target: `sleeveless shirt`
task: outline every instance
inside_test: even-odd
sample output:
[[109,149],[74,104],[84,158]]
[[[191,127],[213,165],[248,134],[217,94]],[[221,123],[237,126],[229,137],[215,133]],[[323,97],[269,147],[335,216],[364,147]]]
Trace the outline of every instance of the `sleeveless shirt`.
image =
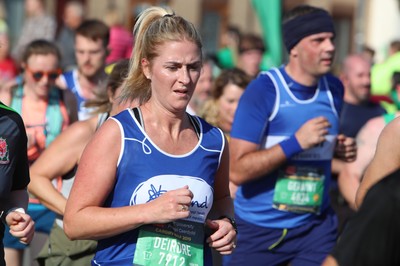
[[[274,86],[276,95],[274,107],[269,116],[269,120],[261,138],[260,149],[267,149],[287,139],[297,131],[306,121],[319,116],[327,117],[331,125],[326,141],[314,148],[302,152],[288,159],[287,163],[271,173],[257,180],[246,183],[238,188],[235,201],[235,213],[243,220],[256,225],[269,228],[292,228],[303,224],[315,217],[315,213],[286,211],[274,206],[274,199],[278,177],[283,171],[286,175],[299,176],[310,176],[317,175],[322,181],[322,197],[318,213],[323,213],[329,204],[328,191],[330,180],[331,165],[336,137],[338,133],[338,115],[326,76],[321,77],[314,95],[306,100],[299,99],[291,91],[281,72],[284,70],[275,68],[260,75],[268,75]],[[242,126],[247,122],[239,121]],[[251,130],[252,124],[246,126]]]
[[[190,209],[192,215],[188,219],[198,222],[204,223],[208,213],[212,207],[214,186],[214,177],[219,166],[225,143],[222,131],[210,125],[198,117],[192,117],[199,128],[199,140],[197,144],[190,152],[180,155],[174,155],[166,153],[154,144],[141,126],[142,122],[137,119],[130,108],[111,118],[118,123],[121,133],[121,149],[117,167],[115,185],[105,202],[104,207],[113,207],[130,206],[145,203],[155,199],[167,191],[180,188],[187,184],[194,195]],[[92,265],[132,265],[139,229],[140,228],[98,241],[98,247]]]

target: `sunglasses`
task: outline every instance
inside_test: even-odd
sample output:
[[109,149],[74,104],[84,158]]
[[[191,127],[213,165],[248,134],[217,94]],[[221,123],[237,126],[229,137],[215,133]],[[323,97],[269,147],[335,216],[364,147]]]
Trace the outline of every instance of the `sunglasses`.
[[55,81],[61,73],[61,71],[60,69],[46,72],[47,71],[33,71],[27,67],[26,68],[26,69],[32,76],[35,81],[38,82],[45,76],[47,77],[49,81]]

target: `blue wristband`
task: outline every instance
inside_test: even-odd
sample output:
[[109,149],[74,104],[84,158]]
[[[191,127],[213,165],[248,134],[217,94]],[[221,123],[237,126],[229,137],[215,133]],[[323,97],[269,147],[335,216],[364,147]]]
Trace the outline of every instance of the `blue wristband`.
[[282,149],[285,154],[286,158],[290,158],[294,155],[303,151],[303,150],[298,142],[296,137],[295,136],[294,134],[287,139],[281,142],[280,145]]

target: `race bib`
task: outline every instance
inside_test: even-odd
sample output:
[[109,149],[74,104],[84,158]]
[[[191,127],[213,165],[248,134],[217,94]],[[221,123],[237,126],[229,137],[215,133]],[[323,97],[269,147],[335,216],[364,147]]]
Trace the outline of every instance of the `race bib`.
[[204,228],[204,224],[185,220],[179,220],[166,224],[146,225],[141,227],[140,230],[133,261],[133,265],[149,266],[153,265],[174,266],[202,266],[204,263],[203,258]]
[[189,176],[167,175],[159,175],[151,178],[140,184],[134,192],[131,197],[130,205],[143,204],[151,201],[155,199],[168,191],[182,187],[183,184],[188,185],[193,194],[193,198],[189,207],[190,213],[189,217],[184,220],[178,220],[170,223],[164,224],[145,225],[140,227],[135,253],[134,251],[133,265],[152,266],[152,265],[175,266],[185,265],[186,266],[202,266],[204,263],[203,252],[204,254],[204,241],[205,235],[204,224],[213,202],[213,188],[206,182],[200,178]]
[[300,213],[311,213],[320,214],[323,196],[325,176],[322,169],[312,167],[292,166],[287,166],[284,170],[280,170],[275,187],[273,202],[273,207],[279,210]]

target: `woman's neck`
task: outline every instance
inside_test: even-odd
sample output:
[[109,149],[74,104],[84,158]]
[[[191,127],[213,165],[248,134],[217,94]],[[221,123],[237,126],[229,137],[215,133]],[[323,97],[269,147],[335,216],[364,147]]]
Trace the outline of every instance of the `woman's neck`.
[[182,130],[190,126],[189,120],[185,112],[172,112],[161,106],[150,102],[148,102],[140,107],[142,112],[143,118],[145,122],[145,125],[151,125],[155,128],[158,128],[168,134],[172,136],[177,136],[180,132]]

